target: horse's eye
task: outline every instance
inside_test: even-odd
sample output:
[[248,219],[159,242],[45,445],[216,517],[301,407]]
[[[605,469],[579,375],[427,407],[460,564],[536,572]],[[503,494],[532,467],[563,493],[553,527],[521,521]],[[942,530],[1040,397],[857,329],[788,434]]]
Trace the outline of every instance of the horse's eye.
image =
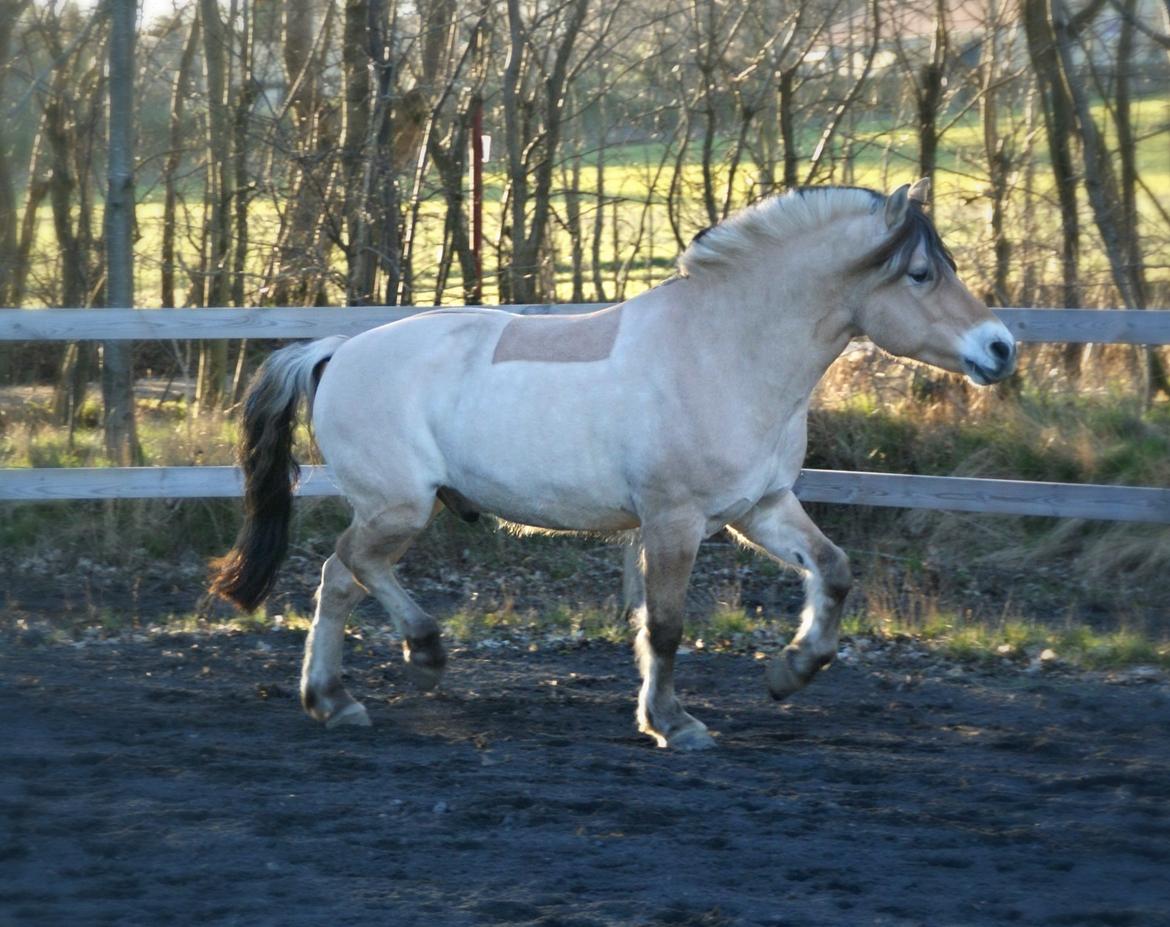
[[923,284],[929,282],[932,277],[930,268],[920,270],[910,271],[906,274],[912,282],[916,284]]

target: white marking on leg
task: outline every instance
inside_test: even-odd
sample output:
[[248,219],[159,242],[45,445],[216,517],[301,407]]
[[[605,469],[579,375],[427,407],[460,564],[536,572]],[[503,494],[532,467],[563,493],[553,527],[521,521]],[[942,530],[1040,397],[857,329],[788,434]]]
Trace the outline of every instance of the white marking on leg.
[[673,679],[674,658],[681,635],[685,592],[701,533],[701,521],[692,530],[680,529],[644,533],[644,550],[646,606],[638,611],[642,626],[634,643],[643,682],[639,693],[638,721],[640,730],[652,736],[659,747],[668,746],[686,750],[705,749],[715,745],[703,724],[685,711],[675,694]]
[[333,553],[323,565],[313,621],[306,639],[301,678],[301,696],[306,708],[314,717],[332,723],[338,695],[344,707],[358,704],[351,701],[346,704],[346,694],[340,683],[344,642],[344,629],[349,612],[365,597],[365,592],[337,556]]

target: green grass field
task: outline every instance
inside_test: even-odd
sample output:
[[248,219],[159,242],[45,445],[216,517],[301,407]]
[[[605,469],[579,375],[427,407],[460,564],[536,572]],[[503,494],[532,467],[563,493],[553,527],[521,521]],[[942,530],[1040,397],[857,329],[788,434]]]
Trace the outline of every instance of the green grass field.
[[[607,151],[600,255],[607,298],[635,295],[670,275],[680,248],[665,208],[670,167],[653,183],[664,150],[660,142],[612,147]],[[981,124],[976,110],[960,115],[942,137],[935,196],[935,219],[973,289],[986,289],[990,262],[989,217]],[[1014,245],[1012,284],[1018,286],[1026,275],[1052,285],[1058,281],[1058,222],[1042,139],[1036,137],[1027,163],[1020,158],[1009,181],[1008,229]],[[1167,153],[1165,127],[1170,114],[1170,97],[1156,96],[1137,101],[1135,112],[1140,177],[1158,201],[1161,213],[1143,190],[1138,199],[1146,224],[1150,276],[1157,286],[1170,287],[1170,234],[1161,217],[1170,209],[1170,159]],[[821,180],[889,189],[916,178],[917,139],[909,129],[863,118],[855,128],[849,157]],[[153,195],[137,206],[136,305],[159,306],[162,205]],[[433,185],[424,190],[414,254],[417,305],[433,302],[444,209]],[[281,221],[269,198],[257,197],[249,208],[248,304],[265,305],[264,283]],[[496,245],[501,233],[504,180],[498,155],[485,172],[486,303],[498,302]],[[561,221],[565,216],[563,191],[569,182],[568,163],[556,174],[550,257],[558,302],[571,298],[570,238]],[[195,231],[202,226],[202,206],[197,188],[192,188],[180,212],[178,303],[186,304],[191,269],[199,266]],[[701,204],[702,174],[694,142],[679,182],[683,204],[679,233],[683,244],[709,223]],[[1097,243],[1087,203],[1083,203],[1084,273],[1089,304],[1109,304],[1108,267]],[[48,207],[40,210],[32,279],[52,282],[57,251]],[[594,154],[583,156],[580,184],[587,261],[596,207],[597,173]],[[731,200],[734,209],[754,199],[755,167],[745,159],[737,175]],[[1001,132],[1011,137],[1016,151],[1026,148],[1020,116],[1009,112],[1001,118]],[[463,301],[456,265],[441,300],[446,305]],[[728,170],[724,157],[716,164],[717,198],[722,201]],[[1033,200],[1025,198],[1025,168],[1035,170]],[[331,301],[340,305],[345,294],[335,280],[327,289]],[[802,153],[809,153],[817,140],[811,128],[800,141]],[[344,277],[343,257],[335,250],[332,261],[337,281]],[[586,267],[585,297],[595,298],[591,268]],[[94,227],[100,229],[100,207]],[[1096,114],[1105,123],[1102,106]]]

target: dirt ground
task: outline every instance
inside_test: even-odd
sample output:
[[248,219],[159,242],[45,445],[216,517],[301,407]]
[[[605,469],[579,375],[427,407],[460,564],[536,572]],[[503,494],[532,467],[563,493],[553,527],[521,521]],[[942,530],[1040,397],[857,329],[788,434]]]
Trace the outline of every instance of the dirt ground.
[[303,634],[284,630],[249,634],[163,634],[88,645],[14,641],[0,655],[0,923],[7,925],[573,925],[1126,925],[1170,925],[1170,689],[1163,679],[1123,683],[1087,673],[921,671],[911,654],[841,660],[808,689],[780,707],[766,699],[760,664],[750,656],[691,652],[679,664],[680,687],[691,710],[718,732],[719,749],[695,756],[660,751],[633,729],[635,670],[626,647],[598,642],[456,650],[442,688],[423,694],[408,687],[397,655],[382,644],[348,655],[349,683],[371,710],[373,729],[325,731],[301,715],[294,697]]

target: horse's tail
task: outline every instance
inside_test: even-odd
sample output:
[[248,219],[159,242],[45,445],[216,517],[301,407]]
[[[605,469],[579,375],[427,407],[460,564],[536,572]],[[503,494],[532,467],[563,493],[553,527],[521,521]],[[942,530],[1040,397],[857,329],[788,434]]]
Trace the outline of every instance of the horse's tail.
[[295,344],[275,352],[262,364],[245,395],[239,456],[245,480],[244,521],[234,546],[224,557],[213,562],[210,591],[251,612],[271,593],[278,569],[287,552],[293,488],[300,469],[291,451],[299,403],[304,398],[311,404],[322,368],[345,339],[337,336],[307,343]]

